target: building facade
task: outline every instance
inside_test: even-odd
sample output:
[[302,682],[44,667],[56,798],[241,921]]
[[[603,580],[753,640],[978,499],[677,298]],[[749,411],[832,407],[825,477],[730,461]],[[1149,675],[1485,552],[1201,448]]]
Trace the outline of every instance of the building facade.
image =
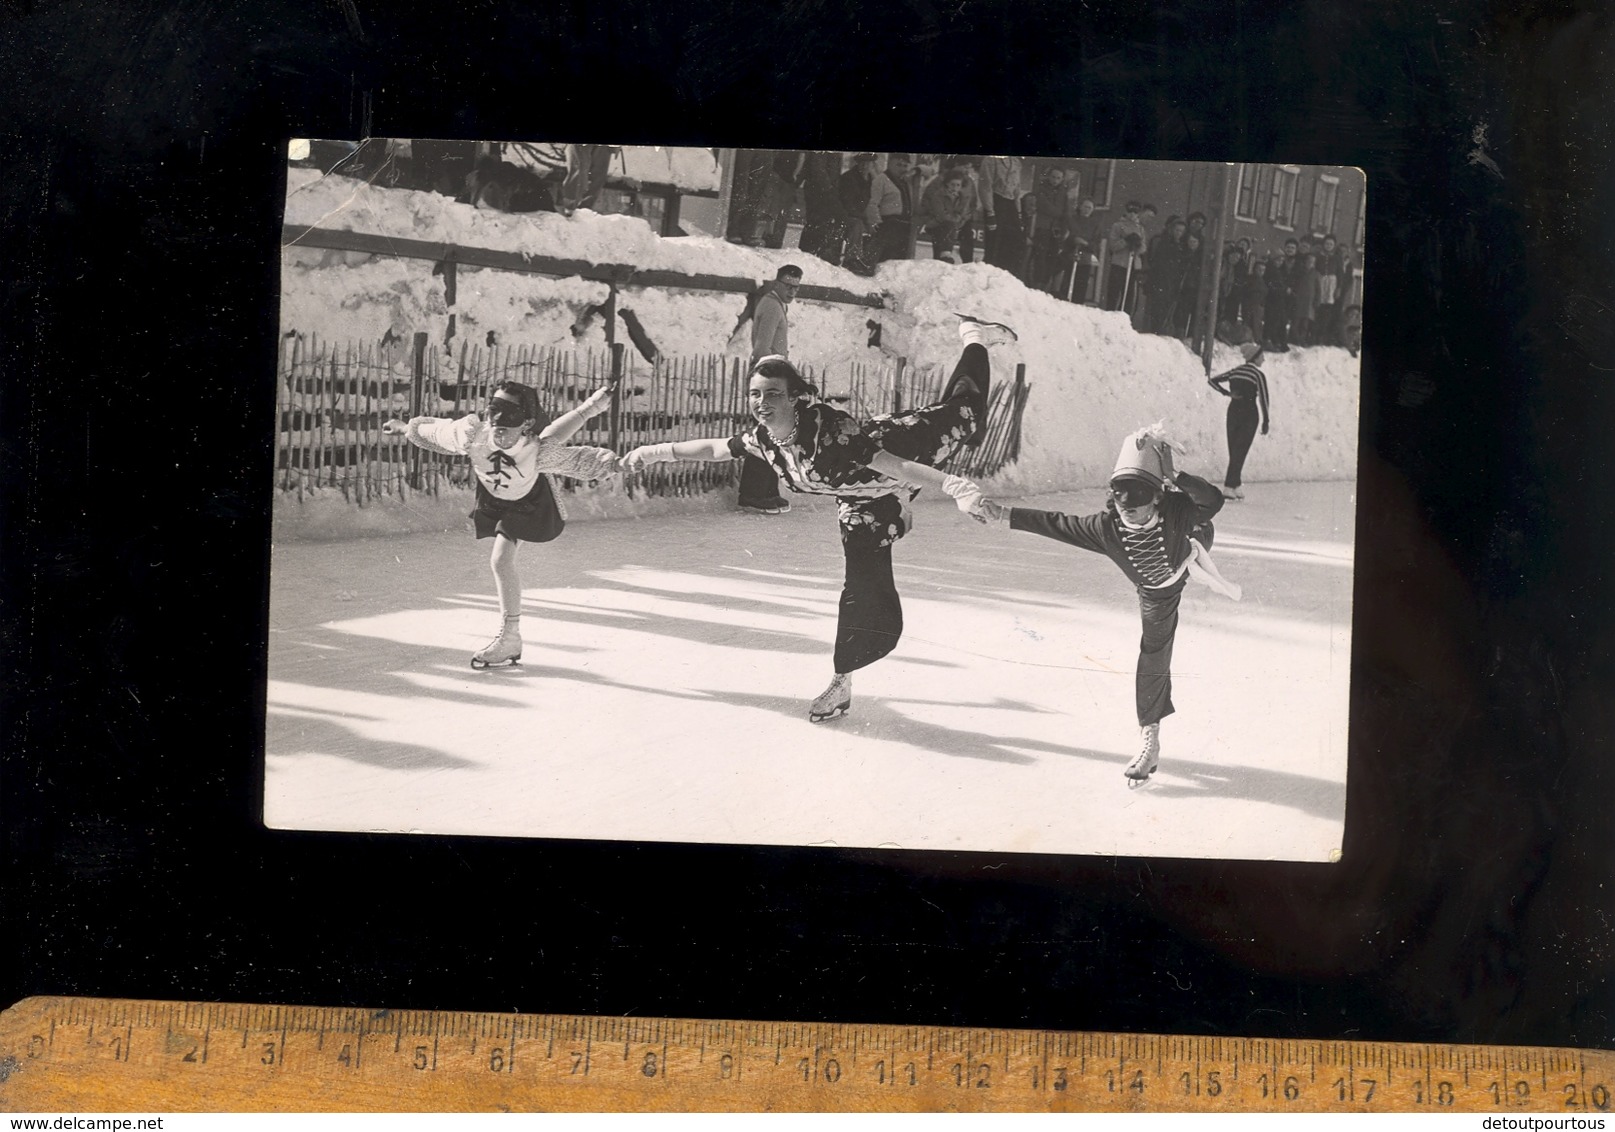
[[[1026,188],[1050,168],[1063,170],[1073,207],[1085,197],[1094,200],[1096,214],[1106,223],[1120,217],[1128,200],[1153,205],[1157,215],[1146,225],[1151,236],[1162,229],[1170,217],[1206,213],[1208,232],[1225,243],[1249,239],[1254,256],[1282,254],[1287,239],[1317,241],[1332,234],[1353,263],[1345,304],[1360,304],[1366,231],[1366,186],[1363,171],[1351,166],[1075,158],[1026,158]],[[739,242],[791,247],[802,220],[800,189],[781,177],[778,151],[734,151],[733,204],[727,236]],[[937,174],[939,155],[915,154],[915,200],[928,179]],[[1211,207],[1226,183],[1227,207],[1221,210]],[[914,254],[927,257],[930,249],[921,238]],[[843,164],[848,154],[837,152],[834,156]]]
[[1217,224],[1209,206],[1223,177],[1228,177],[1227,231],[1220,237],[1227,243],[1249,238],[1255,256],[1281,254],[1288,239],[1315,241],[1331,234],[1352,258],[1353,278],[1346,303],[1360,303],[1366,220],[1366,186],[1363,171],[1352,166],[1152,161],[1116,159],[1035,159],[1036,169],[1059,168],[1077,179],[1072,199],[1093,198],[1096,216],[1119,217],[1128,200],[1154,205],[1158,214],[1149,226],[1153,235],[1173,216],[1185,217],[1197,211],[1208,213],[1208,232]]

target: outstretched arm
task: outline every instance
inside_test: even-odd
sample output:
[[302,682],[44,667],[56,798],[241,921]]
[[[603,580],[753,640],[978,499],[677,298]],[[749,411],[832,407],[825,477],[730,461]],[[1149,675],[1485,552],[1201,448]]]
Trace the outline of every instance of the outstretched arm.
[[611,392],[609,386],[598,389],[578,407],[558,417],[545,427],[539,435],[540,439],[550,439],[563,442],[571,438],[590,419],[603,410],[610,400]]
[[404,435],[414,446],[449,455],[462,455],[467,452],[470,439],[479,420],[474,414],[456,420],[428,417],[416,417],[406,421],[390,419],[382,423],[382,433],[389,435]]
[[633,449],[623,457],[621,463],[624,470],[634,470],[647,465],[677,461],[714,462],[733,459],[728,438],[704,438],[642,446]]
[[1077,516],[1056,512],[1015,507],[1010,509],[1009,524],[1012,530],[1027,531],[1070,544],[1089,551],[1102,554],[1106,553],[1103,537],[1103,513],[1086,516]]
[[947,474],[935,468],[902,459],[882,449],[878,449],[875,454],[868,462],[868,466],[884,475],[910,486],[932,486],[940,489],[944,487],[944,481],[949,478]]
[[957,507],[964,513],[984,524],[1008,524],[1010,515],[1010,509],[994,500],[986,498],[979,486],[967,478],[950,475],[946,477],[943,486],[944,492],[954,498]]

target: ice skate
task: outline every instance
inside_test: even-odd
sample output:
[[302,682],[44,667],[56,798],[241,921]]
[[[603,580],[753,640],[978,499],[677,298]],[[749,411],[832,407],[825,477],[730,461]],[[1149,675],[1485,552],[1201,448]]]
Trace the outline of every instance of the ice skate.
[[782,498],[771,501],[739,504],[740,511],[749,513],[771,515],[787,513],[792,509],[789,501]]
[[1245,497],[1241,489],[1225,486],[1221,488],[1221,492],[1225,500],[1230,501],[1243,501]]
[[836,673],[825,691],[813,701],[809,711],[809,721],[815,723],[823,722],[845,715],[850,708],[851,698],[851,675]]
[[954,312],[961,321],[959,331],[960,338],[966,345],[974,343],[986,346],[1003,345],[1013,341],[1018,341],[1018,336],[1014,330],[1005,324],[988,320],[971,315]]
[[499,634],[487,646],[472,655],[470,662],[473,669],[482,669],[499,665],[514,665],[520,660],[522,653],[522,640],[520,630],[520,617],[505,617]]
[[1160,752],[1159,735],[1159,722],[1141,727],[1142,745],[1141,753],[1126,767],[1124,773],[1130,789],[1142,786],[1158,768]]

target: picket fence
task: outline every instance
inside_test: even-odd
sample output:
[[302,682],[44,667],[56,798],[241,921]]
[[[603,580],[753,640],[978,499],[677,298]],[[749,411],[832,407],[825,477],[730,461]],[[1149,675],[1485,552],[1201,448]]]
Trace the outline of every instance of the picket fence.
[[[617,378],[612,406],[577,433],[572,443],[603,446],[622,453],[642,444],[733,434],[747,426],[744,362],[720,355],[659,359],[653,366],[621,349],[572,350],[518,345],[485,348],[465,342],[453,357],[420,336],[381,344],[322,341],[312,336],[283,338],[277,370],[276,489],[300,500],[312,491],[334,489],[356,507],[383,498],[469,487],[472,475],[466,458],[427,452],[381,430],[383,421],[421,415],[455,418],[480,409],[499,382],[514,380],[534,387],[548,410],[558,416]],[[899,360],[891,364],[855,365],[832,374],[802,367],[827,399],[861,419],[928,403],[939,396],[947,371],[910,366]],[[961,475],[987,476],[1019,457],[1021,417],[1030,391],[1021,369],[1014,380],[995,382],[985,436],[978,447],[957,453],[944,468]],[[731,488],[737,483],[739,462],[658,464],[625,477],[625,491],[655,497],[685,496]],[[592,486],[557,477],[563,491],[586,491]]]

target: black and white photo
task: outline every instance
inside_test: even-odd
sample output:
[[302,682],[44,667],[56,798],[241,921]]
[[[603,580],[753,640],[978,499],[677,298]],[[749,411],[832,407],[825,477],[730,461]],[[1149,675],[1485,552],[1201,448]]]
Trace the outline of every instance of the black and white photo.
[[1321,861],[1338,859],[1344,830],[1366,193],[1353,167],[1019,156],[373,139],[292,141],[288,153],[277,391],[263,817],[274,828],[586,839]]

